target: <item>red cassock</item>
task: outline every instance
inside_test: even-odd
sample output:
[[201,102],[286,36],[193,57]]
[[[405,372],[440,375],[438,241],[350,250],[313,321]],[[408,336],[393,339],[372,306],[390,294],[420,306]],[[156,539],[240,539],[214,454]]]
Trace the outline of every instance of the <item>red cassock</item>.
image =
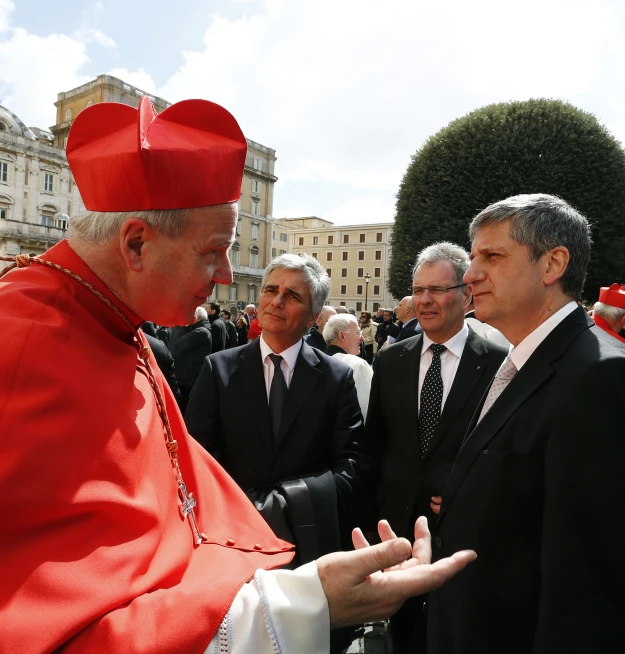
[[[221,467],[188,435],[174,399],[151,356],[178,446],[180,466],[187,488],[197,497],[196,518],[207,542],[195,546],[189,521],[181,516],[176,486],[155,397],[125,322],[90,291],[64,273],[35,263],[9,273],[0,280],[0,433],[3,439],[0,460],[0,652],[45,652],[60,648],[68,652],[201,652],[208,645],[241,585],[252,577],[255,569],[282,566],[293,558],[292,545],[276,538],[252,505]],[[41,256],[76,273],[114,303],[135,326],[141,323],[63,241]]]

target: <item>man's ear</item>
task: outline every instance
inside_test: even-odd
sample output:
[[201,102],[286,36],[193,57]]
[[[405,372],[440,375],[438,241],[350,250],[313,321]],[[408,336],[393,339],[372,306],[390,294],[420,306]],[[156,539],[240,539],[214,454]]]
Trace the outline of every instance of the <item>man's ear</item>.
[[466,285],[463,289],[463,295],[464,293],[463,302],[463,308],[465,315],[469,310],[471,304],[472,296],[472,289],[470,285]]
[[543,277],[545,285],[549,286],[557,282],[564,274],[568,266],[570,256],[567,248],[563,246],[559,246],[546,253],[546,266]]
[[120,251],[127,266],[131,271],[138,272],[143,269],[145,251],[144,246],[145,242],[151,238],[153,231],[145,220],[136,217],[132,217],[125,220],[122,224],[119,235],[120,243]]

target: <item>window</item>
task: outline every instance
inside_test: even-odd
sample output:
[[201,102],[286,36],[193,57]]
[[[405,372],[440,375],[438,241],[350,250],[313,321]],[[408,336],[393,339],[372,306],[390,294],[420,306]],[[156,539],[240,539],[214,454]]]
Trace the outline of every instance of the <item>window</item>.
[[365,234],[363,233],[362,232],[359,236],[359,242],[361,243],[365,243]]
[[326,261],[332,261],[333,252],[327,252],[326,255]]
[[358,278],[362,278],[364,275],[364,269],[362,268],[358,268],[357,271],[357,276]]
[[272,232],[272,239],[275,240],[276,240],[276,233],[274,229]]
[[377,233],[376,236],[376,242],[382,242],[382,233]]
[[0,182],[3,182],[8,183],[9,169],[9,164],[5,162],[0,162]]
[[42,211],[41,218],[41,224],[45,226],[52,227],[54,226],[54,215],[52,212],[46,211]]
[[342,251],[342,260],[344,261],[348,261],[348,252],[344,251],[343,253]]
[[374,277],[376,278],[380,278],[381,276],[381,268],[374,268]]
[[375,295],[379,295],[380,293],[380,286],[378,285],[374,285],[373,290],[373,294]]
[[256,301],[256,286],[251,284],[248,288],[248,302],[251,303],[255,303]]
[[255,222],[252,222],[251,229],[251,239],[254,240],[258,240],[259,238],[259,223]]
[[237,285],[238,284],[234,283],[229,286],[228,300],[231,302],[236,302],[237,298]]
[[328,277],[332,277],[332,270],[330,269],[326,269],[326,271],[328,275]]
[[315,245],[318,245],[318,236],[313,236],[313,243],[311,244]]
[[275,258],[277,256],[276,252],[277,252],[276,248],[272,248],[271,250],[271,254],[272,258]]
[[362,295],[363,293],[363,286],[361,285],[357,285],[356,290],[356,294],[358,295]]
[[363,251],[359,251],[358,254],[358,260],[360,261],[364,261],[365,257],[365,252]]
[[334,241],[333,236],[334,235],[328,235],[327,242],[329,244],[333,244]]
[[263,160],[259,158],[255,157],[253,159],[253,167],[255,170],[262,171],[263,169]]
[[304,237],[300,237],[299,236],[298,241],[299,246],[303,246],[304,244]]
[[240,245],[236,242],[231,246],[230,253],[230,261],[232,265],[240,265]]
[[281,233],[280,236],[280,241],[283,242],[287,242],[288,238],[287,234],[285,233]]
[[342,268],[341,271],[341,277],[346,278],[348,274],[348,269],[346,268]]
[[380,308],[380,303],[377,303],[377,302],[373,304],[373,312],[375,312],[379,310]]
[[71,109],[67,109],[65,113],[65,119],[66,121],[71,120],[72,117],[72,113]]
[[382,252],[378,250],[376,250],[375,253],[375,260],[381,260],[382,258]]
[[256,246],[252,246],[250,249],[250,267],[257,268],[259,267],[259,248]]
[[317,259],[318,257],[316,252],[313,252],[312,255],[313,258]]
[[286,254],[287,253],[286,250],[282,249],[280,251],[280,255]]
[[347,292],[347,286],[345,285],[341,285],[340,288],[340,294],[345,295]]
[[252,182],[252,192],[256,193],[260,193],[261,191],[261,183],[257,180],[253,179]]
[[349,234],[344,234],[343,237],[343,242],[344,244],[348,244],[349,242]]
[[362,302],[356,302],[356,311],[358,312],[362,311]]
[[54,220],[54,225],[55,227],[60,229],[67,230],[68,228],[68,219],[65,215],[64,217],[62,214]]
[[260,215],[260,202],[256,200],[252,200],[251,207],[251,213],[254,215]]
[[0,220],[6,220],[7,218],[7,209],[5,208],[0,207]]
[[346,302],[345,301],[341,301],[340,304],[340,306],[346,306]]
[[55,189],[55,177],[56,177],[53,173],[49,173],[45,172],[42,176],[41,181],[42,186],[41,190],[48,193],[53,193]]
[[241,225],[241,220],[239,219],[237,220],[236,231],[236,235],[240,235],[241,233],[242,226]]

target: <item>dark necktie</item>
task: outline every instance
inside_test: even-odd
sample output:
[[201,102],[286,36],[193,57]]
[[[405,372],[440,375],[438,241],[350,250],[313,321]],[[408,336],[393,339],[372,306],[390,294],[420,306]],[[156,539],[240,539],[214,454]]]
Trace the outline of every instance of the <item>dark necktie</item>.
[[427,454],[440,417],[443,394],[443,385],[441,373],[441,364],[440,355],[448,348],[439,344],[433,343],[430,347],[432,354],[432,362],[425,375],[420,397],[419,424],[419,442],[422,458]]
[[269,410],[274,441],[277,441],[280,425],[283,409],[288,390],[284,376],[281,369],[281,363],[283,359],[280,355],[270,354],[269,356],[273,363],[274,367],[274,372],[269,395]]

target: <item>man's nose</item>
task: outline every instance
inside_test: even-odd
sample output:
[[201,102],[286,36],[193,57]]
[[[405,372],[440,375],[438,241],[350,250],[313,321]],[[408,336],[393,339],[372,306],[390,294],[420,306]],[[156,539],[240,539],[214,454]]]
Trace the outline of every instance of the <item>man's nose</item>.
[[464,282],[469,285],[481,280],[484,279],[484,275],[479,266],[475,258],[471,263],[468,269],[463,278]]

